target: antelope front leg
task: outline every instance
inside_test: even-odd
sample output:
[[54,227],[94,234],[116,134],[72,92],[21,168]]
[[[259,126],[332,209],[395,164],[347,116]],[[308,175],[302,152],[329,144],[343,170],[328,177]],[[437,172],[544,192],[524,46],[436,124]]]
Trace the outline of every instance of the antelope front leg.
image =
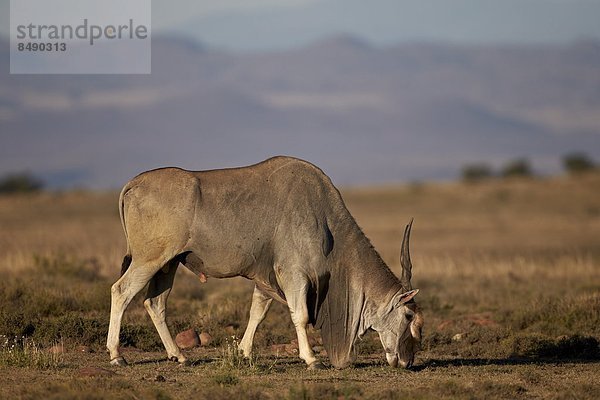
[[326,367],[316,358],[312,349],[308,341],[307,327],[309,320],[307,305],[308,282],[304,282],[300,287],[290,290],[284,292],[287,300],[292,320],[296,330],[298,340],[299,352],[299,357],[305,361],[308,366],[308,369],[322,369]]

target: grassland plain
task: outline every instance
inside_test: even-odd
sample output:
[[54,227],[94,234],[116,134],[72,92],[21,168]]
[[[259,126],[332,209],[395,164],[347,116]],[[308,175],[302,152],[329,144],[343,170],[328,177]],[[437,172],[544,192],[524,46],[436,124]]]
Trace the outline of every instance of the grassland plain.
[[474,184],[451,183],[344,189],[343,196],[353,215],[393,270],[399,273],[399,248],[402,229],[411,216],[416,218],[412,237],[413,283],[422,290],[417,299],[427,317],[423,347],[412,372],[388,368],[375,333],[358,342],[358,362],[354,368],[343,370],[308,371],[295,355],[281,352],[276,344],[289,343],[295,336],[286,307],[276,303],[256,335],[256,360],[241,363],[231,351],[232,336],[241,336],[246,323],[253,284],[242,279],[210,280],[204,285],[181,267],[169,303],[169,324],[175,332],[189,327],[210,332],[215,337],[210,346],[186,351],[194,363],[186,368],[167,361],[160,340],[143,308],[140,295],[127,310],[121,339],[131,367],[112,368],[103,347],[109,318],[110,286],[117,277],[125,246],[116,206],[118,193],[87,192],[45,193],[30,196],[0,197],[0,336],[0,398],[34,399],[105,398],[158,399],[181,398],[280,398],[297,399],[344,398],[509,398],[600,399],[600,175],[589,175],[575,178],[493,181]]

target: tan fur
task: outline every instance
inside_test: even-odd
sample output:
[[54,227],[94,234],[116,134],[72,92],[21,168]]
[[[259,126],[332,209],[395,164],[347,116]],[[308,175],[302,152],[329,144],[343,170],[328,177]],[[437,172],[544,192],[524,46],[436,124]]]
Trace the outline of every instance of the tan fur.
[[[157,280],[156,272],[171,261],[180,262],[197,274],[200,279],[242,276],[255,281],[258,294],[253,297],[260,305],[251,314],[250,328],[242,342],[245,352],[250,353],[257,318],[263,318],[270,303],[264,300],[264,295],[288,303],[298,336],[301,357],[311,366],[318,362],[306,340],[306,325],[310,322],[322,330],[324,343],[333,366],[344,367],[351,363],[352,349],[356,337],[375,326],[381,318],[393,318],[379,312],[403,286],[381,259],[348,211],[338,191],[324,173],[312,164],[291,157],[276,157],[258,164],[242,168],[194,172],[173,168],[158,169],[141,174],[125,185],[120,198],[121,216],[131,258],[131,266],[113,287],[113,300],[107,345],[114,360],[122,360],[118,352],[118,332],[123,311],[131,299],[150,279]],[[161,337],[170,356],[182,361],[186,358],[173,346],[170,335],[161,324]]]

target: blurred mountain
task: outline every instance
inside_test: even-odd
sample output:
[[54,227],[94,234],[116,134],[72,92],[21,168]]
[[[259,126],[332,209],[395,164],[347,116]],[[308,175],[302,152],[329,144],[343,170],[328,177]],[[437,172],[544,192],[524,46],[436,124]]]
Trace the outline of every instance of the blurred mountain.
[[541,173],[557,172],[562,154],[580,149],[595,157],[600,157],[600,42],[582,41],[566,46],[461,46],[446,44],[413,43],[380,48],[353,37],[342,35],[320,41],[306,47],[277,52],[241,54],[223,52],[186,39],[170,37],[153,38],[152,75],[33,76],[9,74],[8,43],[0,43],[0,109],[0,173],[26,169],[43,177],[52,186],[117,187],[142,170],[168,165],[197,169],[245,165],[276,154],[294,155],[314,162],[342,184],[454,178],[463,164],[481,160],[497,165],[517,156],[527,156]]

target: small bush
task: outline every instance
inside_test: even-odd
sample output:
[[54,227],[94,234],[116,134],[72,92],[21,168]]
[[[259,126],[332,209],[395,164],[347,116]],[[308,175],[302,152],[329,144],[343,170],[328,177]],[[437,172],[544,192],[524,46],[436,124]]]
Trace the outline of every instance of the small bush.
[[[163,345],[155,328],[149,324],[144,325],[138,324],[133,325],[131,324],[121,324],[120,340],[121,346],[130,346],[146,351],[155,351],[163,349]],[[102,340],[106,339],[107,328],[103,333]]]
[[576,335],[564,336],[557,339],[553,339],[539,334],[530,334],[532,335],[519,336],[513,337],[512,348],[512,357],[541,358],[574,359],[600,359],[600,345],[597,339],[593,337]]
[[553,352],[549,354],[556,357],[586,359],[600,359],[600,344],[596,338],[587,336],[575,335],[570,336],[564,336],[559,338],[554,344]]
[[14,173],[8,174],[1,178],[0,179],[0,194],[30,193],[40,191],[43,187],[43,182],[28,172],[22,172],[20,173]]
[[586,154],[580,153],[572,153],[563,157],[563,165],[565,170],[570,174],[578,174],[590,171],[596,168],[595,164]]
[[0,366],[13,367],[26,367],[40,369],[58,368],[63,362],[63,356],[59,353],[44,351],[36,342],[31,339],[23,337],[14,337],[10,338],[0,334]]
[[517,159],[507,163],[502,169],[500,175],[505,178],[516,177],[530,177],[533,175],[531,167],[528,160],[524,159]]
[[239,378],[235,375],[229,372],[225,372],[225,373],[218,374],[214,376],[214,380],[218,385],[223,386],[231,386],[235,385],[239,383]]
[[0,334],[7,337],[22,337],[31,335],[35,330],[35,322],[28,318],[22,313],[17,311],[13,312],[5,309],[0,311]]
[[239,340],[234,336],[225,339],[221,349],[221,367],[226,370],[233,369],[237,369],[244,368],[247,364],[251,367],[255,367],[255,363],[253,358],[245,359],[243,352],[239,348]]
[[467,182],[475,182],[484,180],[492,178],[493,176],[492,168],[487,164],[483,163],[467,164],[462,168],[461,175],[463,180]]
[[103,343],[106,339],[106,334],[108,330],[108,320],[82,316],[75,312],[71,312],[64,315],[53,318],[46,318],[36,321],[34,332],[31,336],[39,342],[48,345],[55,341],[63,338],[70,342],[88,345],[93,344],[98,345]]
[[[8,275],[0,283],[0,334],[9,337],[26,337],[44,346],[49,346],[61,339],[70,344],[82,344],[90,346],[104,346],[109,323],[110,295],[110,283],[98,273],[98,267],[93,260],[84,260],[60,256],[54,257],[36,257],[32,265],[23,276],[16,277]],[[149,320],[132,323],[123,323],[121,331],[121,341],[124,346],[134,346],[144,350],[162,350],[162,344],[155,328]]]

